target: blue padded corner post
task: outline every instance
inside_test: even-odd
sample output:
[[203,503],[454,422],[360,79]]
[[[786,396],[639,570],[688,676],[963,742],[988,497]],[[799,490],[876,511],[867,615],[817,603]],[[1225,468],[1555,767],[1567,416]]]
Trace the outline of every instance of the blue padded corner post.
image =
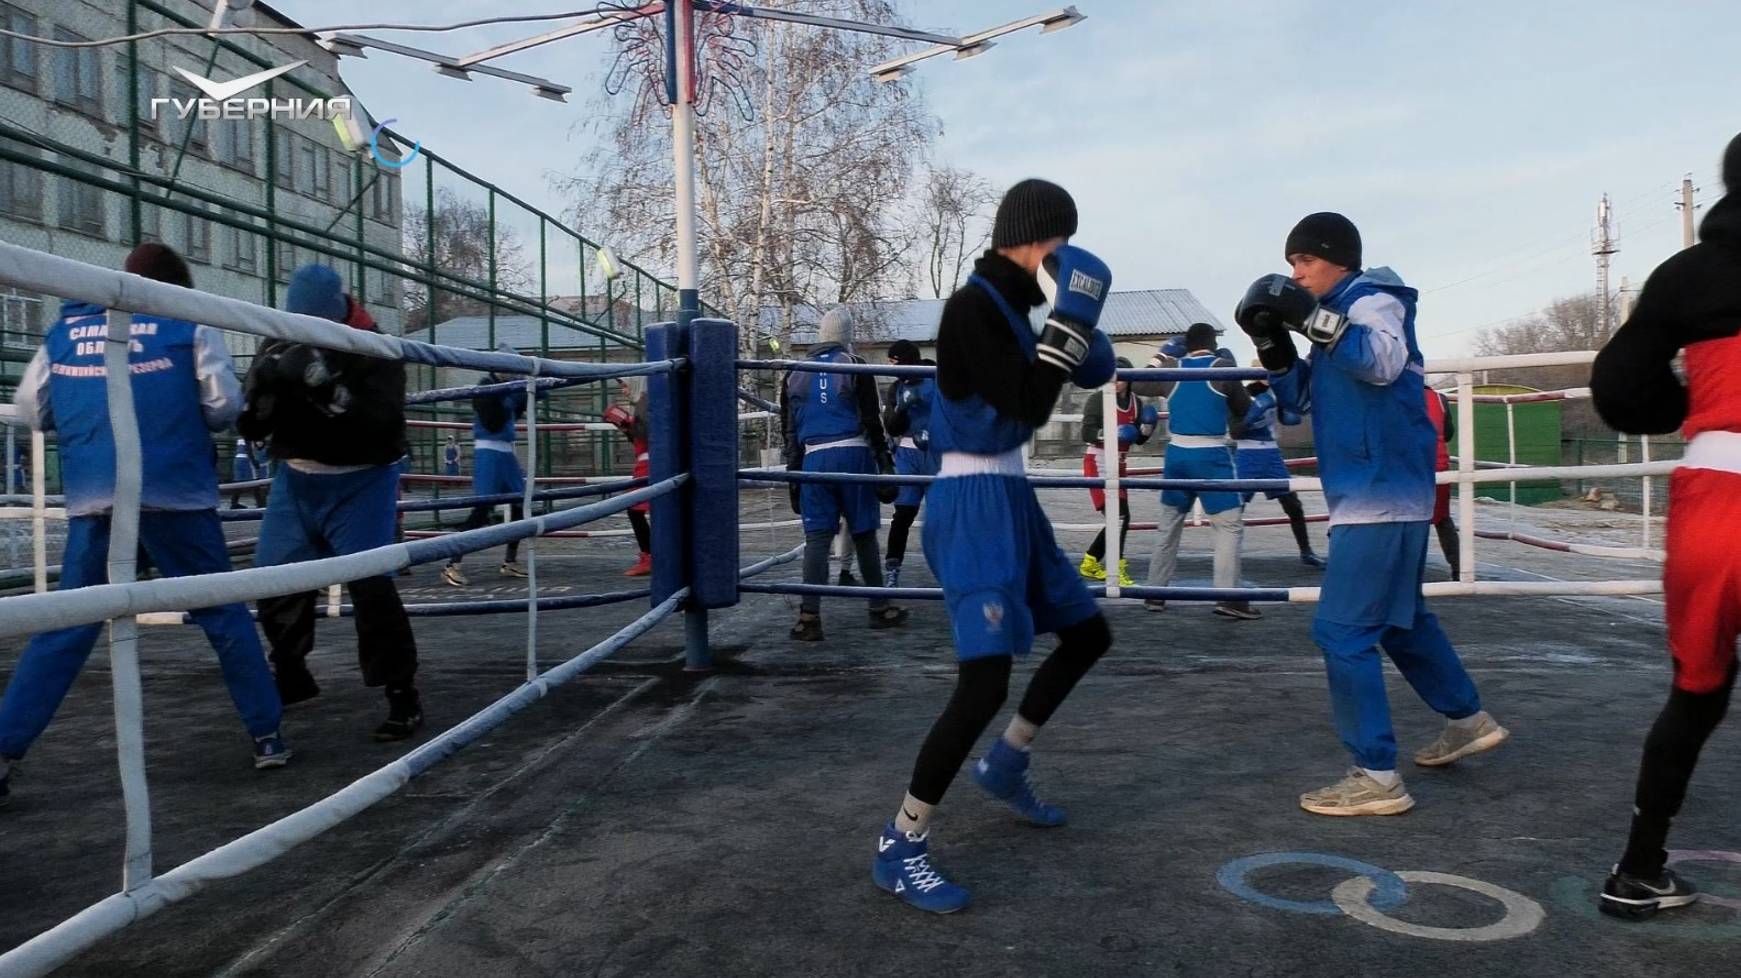
[[738,326],[727,320],[698,318],[691,324],[688,401],[689,469],[691,480],[688,558],[692,604],[707,609],[730,607],[738,604],[738,573],[740,550],[738,457],[740,446],[736,404]]
[[[687,380],[681,374],[661,373],[647,377],[650,477],[653,483],[672,478],[684,470],[688,449],[684,429],[687,413]],[[690,576],[687,564],[687,498],[689,486],[656,498],[650,505],[652,555],[651,602],[656,606],[684,587]],[[688,335],[677,323],[665,322],[647,328],[644,335],[645,355],[649,360],[670,359],[688,356]]]

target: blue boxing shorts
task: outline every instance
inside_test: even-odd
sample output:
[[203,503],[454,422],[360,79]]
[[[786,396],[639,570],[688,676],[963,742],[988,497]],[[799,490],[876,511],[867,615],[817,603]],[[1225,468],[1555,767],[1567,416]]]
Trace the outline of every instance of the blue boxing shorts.
[[[1235,467],[1238,479],[1287,479],[1291,477],[1280,449],[1271,444],[1263,448],[1237,448],[1235,452]],[[1291,490],[1267,490],[1263,493],[1266,499],[1274,500],[1288,494]],[[1255,496],[1255,492],[1245,492],[1242,497],[1248,502]]]
[[943,477],[932,484],[927,499],[928,511],[923,532],[923,549],[931,570],[942,586],[959,660],[1029,653],[1037,633],[1053,632],[1083,622],[1100,612],[1074,566],[1056,544],[1051,523],[1023,476],[975,474]]
[[1323,577],[1320,600],[1314,617],[1313,636],[1319,647],[1338,652],[1352,652],[1373,646],[1386,628],[1412,628],[1425,601],[1421,594],[1429,526],[1425,521],[1336,525],[1330,529],[1330,556]]
[[[913,446],[911,438],[903,438],[894,455],[895,473],[901,475],[936,475],[936,467],[929,452]],[[927,487],[923,485],[905,485],[900,487],[894,506],[903,506],[920,507],[924,501]]]
[[[845,520],[850,534],[856,535],[877,530],[881,523],[880,503],[876,496],[874,486],[868,484],[820,483],[804,483],[800,490],[800,507],[804,533],[835,532],[841,520]],[[877,475],[876,460],[868,445],[850,445],[805,452],[802,471]]]
[[[1170,443],[1165,450],[1163,466],[1163,478],[1172,479],[1231,480],[1235,477],[1232,453],[1227,447],[1183,447]],[[1243,506],[1239,492],[1224,490],[1205,491],[1182,489],[1166,489],[1161,493],[1161,504],[1187,513],[1195,500],[1201,500],[1205,512],[1211,515]]]
[[509,493],[524,493],[524,476],[518,459],[514,453],[482,448],[474,453],[473,489],[477,495],[489,495]]

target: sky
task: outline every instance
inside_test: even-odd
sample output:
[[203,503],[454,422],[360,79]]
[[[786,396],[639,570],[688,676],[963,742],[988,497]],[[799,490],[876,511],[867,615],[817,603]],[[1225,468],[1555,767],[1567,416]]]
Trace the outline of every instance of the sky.
[[[1731,1],[1526,0],[1371,4],[1339,2],[1078,0],[1083,23],[1052,35],[1026,30],[967,62],[938,57],[920,66],[914,79],[944,128],[935,156],[1004,186],[1029,175],[1055,180],[1074,192],[1081,217],[1076,243],[1101,255],[1113,269],[1115,289],[1187,288],[1231,326],[1231,308],[1253,278],[1285,268],[1281,246],[1292,223],[1313,210],[1340,210],[1361,227],[1367,266],[1388,265],[1422,292],[1417,327],[1427,357],[1464,354],[1479,332],[1595,286],[1591,232],[1600,195],[1612,196],[1621,240],[1611,280],[1639,286],[1654,266],[1680,247],[1679,182],[1690,171],[1704,207],[1721,197],[1718,163],[1723,146],[1741,127],[1741,80],[1733,61],[1741,24]],[[534,98],[517,84],[481,77],[467,83],[441,77],[425,64],[377,52],[342,62],[341,73],[374,115],[400,119],[395,128],[554,214],[567,209],[551,178],[573,170],[590,137],[582,125],[613,52],[606,36],[591,35],[506,58],[500,65],[573,86],[567,106]],[[281,11],[311,28],[367,21],[438,22],[577,8],[564,0],[375,0],[362,9],[350,0],[273,0]],[[1045,11],[1058,0],[908,0],[903,7],[913,25],[959,35]],[[432,35],[381,36],[457,55],[541,31],[538,24]],[[1244,357],[1251,347],[1237,334],[1230,345]]]

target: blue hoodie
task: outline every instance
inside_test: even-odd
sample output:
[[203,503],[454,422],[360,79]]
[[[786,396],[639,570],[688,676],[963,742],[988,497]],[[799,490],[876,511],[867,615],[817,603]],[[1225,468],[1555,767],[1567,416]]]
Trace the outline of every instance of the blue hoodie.
[[1279,408],[1312,415],[1317,457],[1332,525],[1429,521],[1432,513],[1436,431],[1424,408],[1424,361],[1415,334],[1417,293],[1386,267],[1351,273],[1320,301],[1323,306],[1348,318],[1342,337],[1330,353],[1317,346],[1286,373],[1274,376],[1272,386]]
[[[230,429],[243,404],[233,362],[215,330],[184,321],[144,315],[133,316],[129,360],[142,455],[141,508],[159,510],[215,509],[218,501],[215,448],[208,432]],[[113,435],[109,424],[104,358],[109,313],[98,305],[68,300],[21,379],[14,401],[20,413],[35,429],[58,432],[62,477],[69,516],[105,513],[113,507],[115,480]]]

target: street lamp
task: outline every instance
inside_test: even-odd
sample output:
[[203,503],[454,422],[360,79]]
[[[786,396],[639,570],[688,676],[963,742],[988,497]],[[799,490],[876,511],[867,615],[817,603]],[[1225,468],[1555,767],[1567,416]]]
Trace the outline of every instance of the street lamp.
[[944,54],[954,53],[956,61],[981,55],[992,46],[991,39],[1014,33],[1031,27],[1040,26],[1043,33],[1051,33],[1071,27],[1085,19],[1075,6],[1068,6],[1058,10],[1016,21],[957,39],[943,39],[930,48],[894,59],[869,69],[869,73],[879,82],[890,82],[898,80],[911,73],[916,63]]

